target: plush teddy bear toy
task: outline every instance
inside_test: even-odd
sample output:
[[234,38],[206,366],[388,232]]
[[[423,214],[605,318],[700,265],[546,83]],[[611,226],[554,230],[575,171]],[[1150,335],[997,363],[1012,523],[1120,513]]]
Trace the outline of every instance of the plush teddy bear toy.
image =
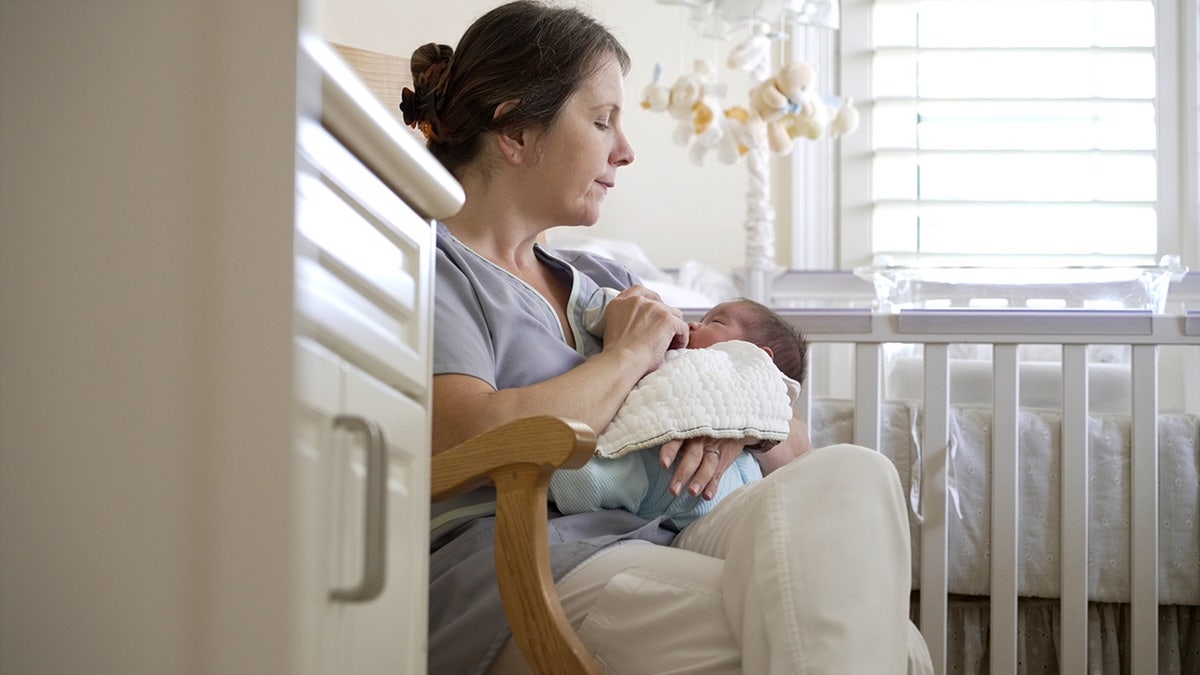
[[665,111],[670,103],[670,89],[661,83],[663,68],[662,63],[657,63],[654,68],[652,82],[645,87],[640,105],[644,109],[654,112],[660,112]]
[[704,156],[708,151],[721,146],[725,139],[725,124],[720,106],[716,99],[721,93],[721,87],[711,84],[709,80],[713,72],[711,64],[704,60],[695,60],[692,72],[679,77],[670,88],[662,84],[662,64],[656,64],[652,81],[644,90],[640,104],[642,108],[655,112],[665,111],[678,121],[672,136],[674,143],[683,146],[690,146],[690,157],[694,163],[701,164]]
[[750,90],[749,107],[756,117],[765,123],[765,132],[767,144],[772,152],[783,155],[791,153],[794,135],[789,132],[789,126],[796,128],[795,122],[789,123],[788,116],[815,117],[818,113],[816,100],[812,93],[816,88],[817,70],[809,64],[801,61],[792,61],[783,65],[775,75]]
[[819,98],[814,98],[801,109],[792,111],[785,115],[782,121],[782,126],[786,129],[789,141],[793,139],[804,138],[811,140],[816,140],[822,137],[830,127],[831,119],[835,113],[831,110],[827,103]]
[[847,97],[844,103],[838,111],[830,125],[829,130],[831,138],[837,139],[842,136],[850,134],[857,130],[860,123],[860,116],[858,111],[854,105],[853,98]]
[[713,71],[711,64],[704,60],[695,60],[693,73],[681,75],[669,90],[669,99],[666,109],[671,116],[680,121],[672,137],[679,145],[688,145],[694,138],[707,147],[713,147],[720,141],[721,129],[718,119],[720,112],[719,104],[715,100],[708,83]]
[[755,120],[751,114],[746,108],[739,106],[734,106],[724,111],[722,122],[724,129],[724,136],[717,147],[717,155],[720,162],[727,164],[733,164],[743,155],[755,146],[756,141],[753,124]]

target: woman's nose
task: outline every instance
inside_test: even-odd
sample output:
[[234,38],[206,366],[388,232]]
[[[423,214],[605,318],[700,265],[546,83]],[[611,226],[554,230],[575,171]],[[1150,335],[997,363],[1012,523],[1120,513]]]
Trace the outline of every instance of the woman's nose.
[[623,131],[618,131],[618,142],[612,157],[612,164],[619,167],[631,164],[635,160],[635,155],[632,147]]

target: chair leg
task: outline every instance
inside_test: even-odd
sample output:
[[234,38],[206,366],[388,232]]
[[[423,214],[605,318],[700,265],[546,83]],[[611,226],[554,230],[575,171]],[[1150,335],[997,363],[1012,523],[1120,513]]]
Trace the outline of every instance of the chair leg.
[[[497,514],[495,551],[498,582],[506,613],[521,652],[536,672],[557,675],[571,673],[601,674],[603,670],[575,633],[564,613],[555,588],[549,562],[547,522],[547,485],[554,467],[524,464],[507,466],[491,474],[497,489]],[[530,589],[536,589],[536,595],[529,594]]]

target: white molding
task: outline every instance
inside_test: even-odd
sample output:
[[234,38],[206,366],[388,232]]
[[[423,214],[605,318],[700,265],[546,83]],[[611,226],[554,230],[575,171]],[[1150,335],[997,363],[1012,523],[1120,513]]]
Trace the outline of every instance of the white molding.
[[[839,225],[837,201],[838,171],[837,142],[824,138],[814,142],[798,142],[788,162],[793,184],[787,209],[790,214],[790,267],[797,269],[829,269],[837,266],[837,233]],[[815,66],[818,72],[818,92],[824,95],[840,95],[837,62],[838,31],[796,25],[792,30],[789,45],[789,58],[803,60]]]
[[[850,269],[871,263],[873,236],[870,207],[873,193],[872,162],[873,133],[872,50],[872,0],[841,0],[842,27],[838,37],[839,87],[843,95],[854,96],[860,115],[860,129],[839,141],[837,241],[835,259],[836,267]],[[846,26],[859,26],[859,30],[847,31]]]
[[1181,78],[1183,65],[1180,36],[1185,30],[1179,26],[1177,13],[1180,2],[1156,1],[1156,30],[1155,41],[1157,137],[1155,154],[1158,175],[1157,222],[1158,254],[1175,253],[1180,250],[1182,228],[1178,227],[1182,213],[1181,184],[1161,179],[1166,176],[1184,175],[1182,157],[1186,153],[1181,146],[1185,114],[1181,114],[1182,87],[1177,84],[1177,77]]
[[1200,64],[1200,4],[1194,0],[1177,0],[1180,10],[1177,17],[1180,43],[1177,48],[1179,75],[1180,110],[1179,131],[1180,162],[1179,166],[1181,191],[1177,227],[1179,242],[1178,250],[1182,264],[1192,269],[1200,269]]

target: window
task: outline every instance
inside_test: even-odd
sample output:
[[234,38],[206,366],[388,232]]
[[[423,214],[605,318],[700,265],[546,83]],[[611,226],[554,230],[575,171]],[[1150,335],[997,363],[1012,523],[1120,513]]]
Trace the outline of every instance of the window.
[[841,92],[862,101],[864,127],[842,141],[840,164],[840,264],[845,268],[889,257],[896,262],[940,261],[962,264],[1035,257],[1063,262],[1151,263],[1166,253],[1180,253],[1195,226],[1195,148],[1183,149],[1185,143],[1195,144],[1195,66],[1179,56],[1190,32],[1178,30],[1180,3],[1134,0],[844,0],[840,42]]

